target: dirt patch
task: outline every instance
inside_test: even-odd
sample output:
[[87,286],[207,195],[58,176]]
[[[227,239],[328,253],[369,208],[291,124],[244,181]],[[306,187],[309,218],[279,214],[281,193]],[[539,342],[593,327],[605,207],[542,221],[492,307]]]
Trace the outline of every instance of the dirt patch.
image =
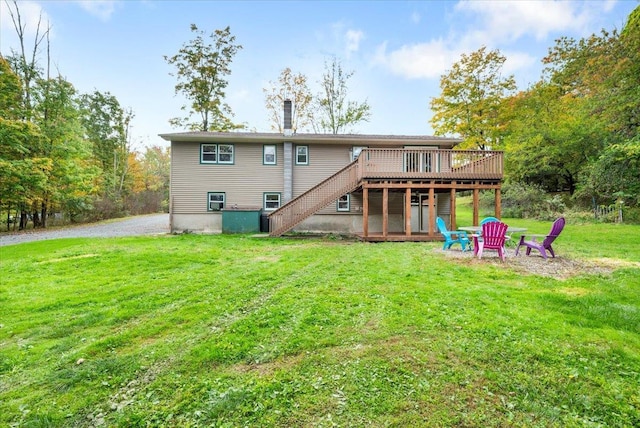
[[37,264],[62,262],[71,260],[88,258],[99,257],[99,254],[91,253],[93,254],[85,254],[81,255],[58,258],[48,260],[40,262],[37,262]]
[[506,261],[502,262],[496,252],[484,253],[482,259],[475,258],[472,251],[463,252],[457,249],[447,250],[437,248],[433,250],[449,258],[456,259],[463,263],[470,265],[489,264],[515,270],[522,273],[538,275],[563,280],[579,275],[610,275],[614,270],[624,267],[640,267],[640,263],[611,259],[578,260],[560,256],[545,259],[539,255],[526,256],[521,252],[517,257],[513,248],[507,248]]

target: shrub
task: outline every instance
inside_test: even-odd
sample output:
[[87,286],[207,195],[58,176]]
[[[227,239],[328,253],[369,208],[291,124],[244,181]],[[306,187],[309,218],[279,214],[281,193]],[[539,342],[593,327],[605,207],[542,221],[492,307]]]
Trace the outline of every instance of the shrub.
[[625,223],[636,224],[640,224],[640,206],[635,206],[637,207],[627,207],[623,209],[623,222]]
[[[552,220],[563,214],[568,209],[562,194],[556,194],[552,195],[545,192],[542,187],[520,183],[506,183],[502,188],[501,202],[502,214],[505,217],[518,218],[534,218],[542,220]],[[483,212],[493,212],[494,208],[494,196],[493,192],[482,192],[480,196],[480,207]]]

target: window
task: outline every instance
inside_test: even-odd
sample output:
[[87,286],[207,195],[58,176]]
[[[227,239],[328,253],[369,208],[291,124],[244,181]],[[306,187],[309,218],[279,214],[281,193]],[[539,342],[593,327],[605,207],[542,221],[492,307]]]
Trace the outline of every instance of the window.
[[352,147],[352,161],[355,161],[359,156],[362,150],[368,148],[365,146],[356,146]]
[[337,200],[337,211],[342,212],[346,212],[350,211],[350,194],[346,194],[342,196]]
[[227,144],[218,145],[219,152],[219,156],[218,163],[233,164],[234,160],[234,149],[233,145]]
[[268,165],[276,165],[276,146],[274,145],[264,145],[263,148],[263,164]]
[[280,206],[281,201],[281,197],[280,193],[264,193],[264,210],[266,211],[270,211],[278,209]]
[[224,208],[225,200],[225,193],[221,192],[208,192],[208,211],[220,211]]
[[234,146],[230,144],[201,144],[201,148],[200,152],[201,160],[200,158],[201,163],[222,164],[234,164]]
[[209,145],[201,144],[201,163],[217,163],[217,145]]
[[296,164],[299,165],[309,165],[308,147],[309,146],[296,146]]

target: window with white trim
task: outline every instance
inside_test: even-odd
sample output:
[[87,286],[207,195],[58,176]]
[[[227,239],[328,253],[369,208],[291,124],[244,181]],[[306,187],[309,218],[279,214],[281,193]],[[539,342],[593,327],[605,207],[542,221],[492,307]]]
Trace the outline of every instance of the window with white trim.
[[281,193],[264,193],[263,201],[263,207],[265,211],[271,211],[275,210],[279,208],[281,203]]
[[367,149],[369,147],[363,146],[353,146],[351,151],[352,157],[352,161],[355,161],[359,156],[363,149]]
[[342,196],[337,200],[337,211],[340,212],[346,212],[350,211],[350,194],[346,194]]
[[200,145],[200,162],[208,164],[234,164],[234,146],[231,144],[211,144],[205,143]]
[[219,144],[218,147],[219,156],[218,159],[218,163],[223,164],[234,164],[234,146],[230,144]]
[[263,145],[263,164],[266,165],[275,165],[277,164],[276,153],[276,146],[274,145]]
[[308,165],[309,163],[309,150],[308,146],[296,146],[296,165]]
[[220,211],[224,208],[225,202],[225,192],[210,192],[207,194],[208,202],[208,206],[207,211]]
[[213,144],[201,144],[201,163],[217,163],[217,145]]

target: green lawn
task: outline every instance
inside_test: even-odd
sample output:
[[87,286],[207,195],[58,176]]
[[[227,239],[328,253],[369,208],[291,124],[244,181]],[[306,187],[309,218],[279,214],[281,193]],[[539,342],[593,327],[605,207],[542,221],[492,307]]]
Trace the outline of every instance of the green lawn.
[[[612,272],[589,275],[582,272],[563,280],[522,273],[507,262],[445,257],[438,243],[393,243],[371,244],[334,239],[277,239],[242,236],[175,236],[44,241],[0,248],[0,426],[255,426],[264,427],[321,426],[434,426],[543,426],[629,427],[640,425],[640,226],[619,225],[568,226],[555,246],[561,258],[620,266]],[[543,234],[551,223],[506,219]]]

